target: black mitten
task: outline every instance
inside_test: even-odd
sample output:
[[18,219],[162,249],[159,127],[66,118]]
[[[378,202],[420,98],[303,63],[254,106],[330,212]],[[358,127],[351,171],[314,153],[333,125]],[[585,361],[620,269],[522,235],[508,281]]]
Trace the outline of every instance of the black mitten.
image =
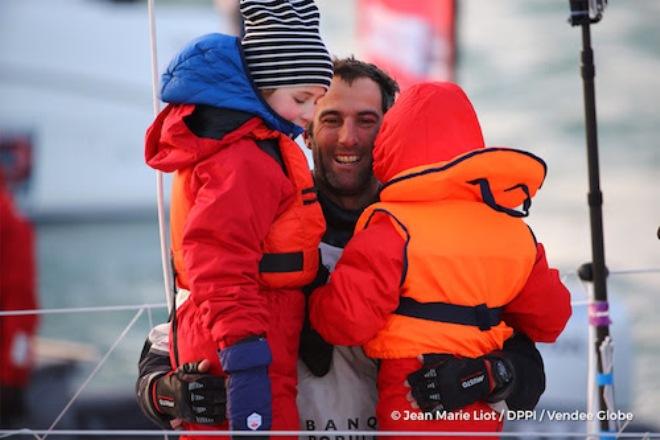
[[320,335],[308,325],[308,319],[307,324],[303,328],[300,339],[299,354],[300,358],[314,376],[321,377],[326,375],[330,369],[333,355],[333,346],[322,339]]

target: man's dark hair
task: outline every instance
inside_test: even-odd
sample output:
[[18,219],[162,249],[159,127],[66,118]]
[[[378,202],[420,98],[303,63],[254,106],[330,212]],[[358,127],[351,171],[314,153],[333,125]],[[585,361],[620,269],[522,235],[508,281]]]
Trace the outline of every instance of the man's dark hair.
[[381,92],[382,109],[383,113],[390,109],[394,102],[396,94],[399,92],[399,86],[395,80],[382,70],[373,64],[357,60],[353,56],[340,59],[336,58],[333,60],[334,68],[334,74],[350,85],[357,79],[365,77],[370,79],[377,83]]

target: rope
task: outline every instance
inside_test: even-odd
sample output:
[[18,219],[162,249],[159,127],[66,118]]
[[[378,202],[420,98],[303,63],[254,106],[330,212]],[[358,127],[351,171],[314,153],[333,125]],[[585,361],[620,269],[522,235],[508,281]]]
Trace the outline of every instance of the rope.
[[[605,409],[611,412],[615,412],[616,408],[615,407],[613,374],[614,358],[614,343],[611,337],[607,336],[598,348],[601,356],[602,368],[602,372],[598,374],[597,383],[604,385],[604,399],[606,408]],[[609,421],[609,427],[611,431],[617,431],[620,433],[624,430],[621,428],[622,424],[618,421]]]
[[150,49],[151,60],[152,92],[152,109],[155,117],[157,116],[160,110],[160,106],[158,96],[158,70],[157,51],[156,28],[153,0],[148,0],[147,4],[149,25]]
[[154,327],[154,323],[152,311],[152,308],[147,308],[147,314],[148,318],[149,326],[150,329]]
[[31,430],[26,428],[21,429],[13,431],[5,430],[0,430],[0,438],[5,438],[10,437],[14,435],[30,435],[37,440],[41,440],[40,437]]
[[[152,303],[150,304],[108,306],[82,307],[65,308],[43,309],[24,309],[18,310],[0,311],[0,317],[5,316],[40,315],[95,312],[103,312],[122,311],[146,309],[149,315],[149,322],[151,327],[153,327],[153,318],[151,314],[151,310],[164,308],[168,307],[168,304],[162,303]],[[577,300],[571,302],[571,307],[583,307],[591,304],[591,300]]]
[[[114,306],[78,307],[68,308],[40,309],[30,309],[16,310],[0,311],[0,317],[5,316],[40,315],[74,313],[101,312],[121,311],[147,309],[149,312],[151,324],[151,309],[170,308],[170,303],[152,303],[150,304],[122,305]],[[634,269],[630,270],[612,272],[612,274],[619,275],[624,275],[646,273],[660,273],[660,269]],[[590,300],[576,300],[571,302],[572,307],[580,307],[587,306],[593,302]],[[580,284],[584,291],[585,296],[588,295],[588,282],[584,282],[580,280]],[[570,273],[561,277],[562,280],[578,275]],[[169,288],[170,284],[166,282],[166,286]]]
[[[169,312],[173,303],[173,294],[170,282],[172,278],[168,255],[169,255],[167,242],[164,203],[164,194],[163,173],[157,170],[156,172],[157,204],[159,234],[161,253],[161,262],[162,266],[166,301]],[[158,71],[157,50],[156,27],[154,9],[154,0],[147,0],[148,10],[151,64],[152,88],[152,105],[155,118],[160,110],[160,105],[158,95]]]
[[38,315],[58,314],[73,313],[101,312],[135,310],[148,309],[165,308],[167,304],[161,303],[157,304],[130,305],[108,306],[85,307],[69,308],[39,309],[4,311],[0,311],[0,317],[5,316]]
[[613,271],[612,270],[611,275],[624,275],[641,274],[656,273],[660,273],[660,268],[644,268],[642,269],[637,269],[621,270]]
[[[614,276],[630,275],[647,274],[660,274],[660,268],[637,268],[639,269],[615,270],[610,272],[609,275]],[[570,278],[579,278],[577,272],[566,272],[559,278],[563,282]]]
[[[600,432],[500,432],[477,432],[411,431],[256,431],[260,435],[276,437],[291,436],[366,436],[391,437],[395,436],[412,437],[432,436],[440,438],[445,436],[458,437],[472,437],[477,436],[498,438],[504,436],[511,438],[526,438],[530,437],[549,438],[584,438],[588,436],[599,437],[604,434]],[[189,435],[215,437],[219,436],[248,437],[255,435],[255,431],[182,431],[146,430],[55,430],[51,431],[22,429],[20,430],[0,430],[0,438],[5,438],[15,435],[33,435],[46,434],[56,436],[161,436],[169,434],[174,435]],[[623,432],[615,435],[619,438],[660,438],[660,432]]]
[[[639,407],[643,407],[647,405],[649,400],[653,398],[656,394],[652,393],[647,393],[644,398],[638,400],[637,406]],[[626,429],[628,425],[633,421],[631,420],[626,420],[621,427],[620,426],[619,432],[621,432]],[[643,437],[646,438],[648,437]]]
[[135,315],[124,330],[121,333],[100,361],[67,404],[50,426],[41,440],[45,440],[51,433],[53,429],[87,386],[105,363],[111,354],[145,310],[141,309]]

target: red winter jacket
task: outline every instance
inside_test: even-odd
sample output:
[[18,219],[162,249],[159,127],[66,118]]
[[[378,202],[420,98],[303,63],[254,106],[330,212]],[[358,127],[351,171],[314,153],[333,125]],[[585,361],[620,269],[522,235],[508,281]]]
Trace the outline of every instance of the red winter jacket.
[[[325,227],[320,207],[315,197],[311,175],[302,151],[291,139],[279,132],[267,129],[259,118],[246,113],[206,106],[170,105],[161,112],[147,133],[145,156],[149,166],[165,172],[177,171],[172,198],[171,216],[172,246],[179,287],[191,290],[190,298],[200,310],[205,326],[219,350],[247,337],[267,334],[270,313],[281,313],[270,309],[264,292],[295,291],[313,279],[318,266],[318,246]],[[304,268],[293,281],[284,275],[262,273],[264,253],[287,252],[287,246],[299,251],[295,243],[303,241],[305,251]],[[264,138],[276,140],[271,150],[261,148],[257,141]],[[298,329],[302,322],[287,322],[284,318],[282,324]],[[302,293],[291,297],[302,303]]]

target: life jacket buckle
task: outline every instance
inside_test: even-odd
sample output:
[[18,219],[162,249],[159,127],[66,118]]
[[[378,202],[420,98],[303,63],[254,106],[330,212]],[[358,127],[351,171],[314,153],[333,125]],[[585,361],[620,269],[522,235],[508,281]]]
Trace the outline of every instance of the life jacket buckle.
[[475,305],[474,310],[478,327],[482,331],[488,331],[492,327],[490,317],[489,310],[486,304],[480,304],[476,306]]

